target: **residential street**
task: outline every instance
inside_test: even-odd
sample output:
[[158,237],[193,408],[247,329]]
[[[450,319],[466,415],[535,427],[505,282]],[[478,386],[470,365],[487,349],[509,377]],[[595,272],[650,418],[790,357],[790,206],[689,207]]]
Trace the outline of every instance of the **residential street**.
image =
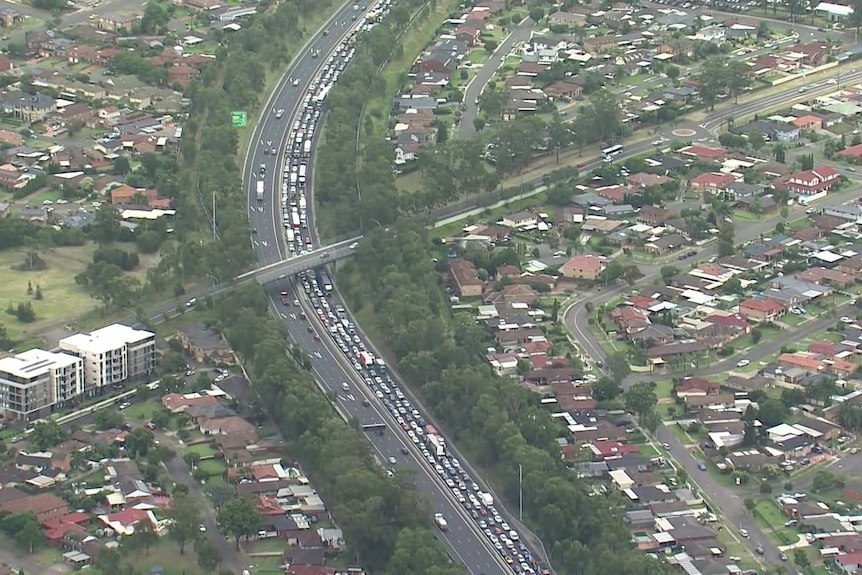
[[[761,546],[765,552],[763,558],[767,565],[781,564],[780,553],[776,546],[764,535],[755,522],[750,519],[744,505],[744,497],[723,486],[707,472],[700,471],[698,467],[699,462],[666,426],[659,426],[656,435],[658,439],[669,446],[668,450],[673,458],[687,473],[691,481],[699,486],[702,493],[709,499],[713,506],[712,511],[725,517],[727,528],[731,528],[735,537],[739,539],[739,528],[746,528],[749,532],[749,537],[752,548]],[[787,568],[786,574],[797,574],[798,572],[792,562],[783,563]]]
[[174,450],[178,454],[164,465],[173,482],[184,484],[188,486],[190,495],[208,502],[201,509],[201,517],[207,529],[206,536],[219,553],[221,560],[220,569],[228,569],[239,574],[248,563],[244,558],[241,552],[237,550],[232,538],[228,541],[221,533],[217,524],[214,511],[200,485],[191,475],[191,470],[181,455],[181,446],[177,444],[174,436],[155,431],[155,437],[165,445]]
[[478,114],[478,106],[475,101],[481,94],[484,88],[497,71],[516,44],[530,40],[534,24],[530,18],[526,18],[515,27],[510,35],[502,41],[497,49],[481,67],[472,81],[468,86],[463,101],[464,109],[458,129],[458,137],[464,138],[474,135],[476,131],[473,123]]

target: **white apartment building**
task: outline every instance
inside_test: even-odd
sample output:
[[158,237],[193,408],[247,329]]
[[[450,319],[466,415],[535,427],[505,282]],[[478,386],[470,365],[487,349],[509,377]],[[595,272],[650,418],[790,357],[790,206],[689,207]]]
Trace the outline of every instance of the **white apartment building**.
[[84,393],[83,359],[70,354],[32,349],[13,356],[0,359],[0,412],[5,418],[29,421],[47,416],[56,407]]
[[87,334],[77,334],[60,340],[59,345],[62,350],[69,352],[83,359],[84,371],[85,394],[92,395],[109,386],[123,384],[128,380],[153,374],[155,369],[155,334],[149,331],[139,330],[120,324],[113,324]]

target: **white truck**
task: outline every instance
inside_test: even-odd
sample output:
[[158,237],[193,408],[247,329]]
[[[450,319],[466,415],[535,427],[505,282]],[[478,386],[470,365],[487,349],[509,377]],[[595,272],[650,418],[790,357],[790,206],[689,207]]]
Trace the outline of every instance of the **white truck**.
[[265,192],[264,191],[264,182],[260,180],[256,182],[256,196],[258,201],[263,201],[264,199]]
[[447,522],[441,513],[434,513],[434,519],[436,524],[441,531],[446,531],[448,528],[448,524]]
[[311,140],[305,140],[304,144],[303,145],[303,152],[306,157],[310,155],[312,144]]
[[307,210],[307,201],[305,196],[301,195],[299,199],[299,209],[303,211]]
[[492,506],[494,502],[493,498],[490,493],[482,492],[479,496],[481,502],[483,506],[488,507]]

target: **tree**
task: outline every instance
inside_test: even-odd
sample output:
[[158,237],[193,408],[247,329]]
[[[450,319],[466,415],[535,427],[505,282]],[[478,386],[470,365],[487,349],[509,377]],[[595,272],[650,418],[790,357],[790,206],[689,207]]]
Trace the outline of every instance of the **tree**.
[[196,540],[194,545],[197,558],[197,563],[207,575],[216,569],[221,559],[218,550],[212,545],[208,539],[201,537]]
[[44,451],[60,443],[66,439],[67,434],[54,420],[49,421],[40,421],[34,427],[30,436],[30,443],[40,451]]
[[640,416],[655,410],[658,399],[655,392],[655,384],[652,382],[638,382],[631,387],[628,391],[624,392],[623,397],[626,409],[630,412]]
[[758,417],[763,424],[771,427],[782,422],[787,413],[787,408],[779,400],[772,398],[768,398],[760,403],[760,406],[758,412]]
[[15,513],[5,516],[0,522],[0,529],[13,539],[18,546],[33,554],[34,549],[41,544],[44,540],[43,532],[38,520],[33,512],[28,511],[21,513]]
[[622,352],[615,352],[608,355],[605,362],[608,369],[615,380],[620,381],[626,377],[630,373],[631,369],[626,354]]
[[597,401],[605,401],[612,400],[619,396],[622,391],[619,385],[611,379],[606,377],[601,377],[591,385],[592,397]]
[[806,552],[802,549],[794,549],[794,562],[802,568],[806,568],[810,566],[810,561]]
[[132,430],[126,438],[125,443],[126,451],[130,457],[145,457],[153,444],[154,435],[153,432],[143,427],[139,427]]
[[169,514],[172,521],[170,529],[171,536],[177,541],[181,555],[184,554],[185,544],[196,537],[199,532],[200,514],[198,505],[187,495],[178,496],[174,497],[173,505]]
[[751,335],[752,343],[756,345],[761,339],[762,337],[762,331],[758,328],[753,328],[751,331]]
[[[131,169],[130,162],[125,156],[121,156],[114,159],[112,166],[112,170],[115,175],[124,175],[128,173]],[[148,3],[153,5],[153,2]]]
[[234,536],[237,549],[239,549],[239,541],[241,537],[247,537],[257,532],[261,523],[261,519],[259,513],[253,503],[247,499],[242,497],[236,497],[223,503],[217,514],[218,522],[226,531]]
[[135,548],[143,548],[145,551],[145,556],[148,556],[149,548],[157,542],[159,538],[152,525],[149,521],[141,521],[135,526],[135,530],[130,538]]
[[112,429],[120,428],[123,424],[123,418],[120,412],[108,409],[104,409],[97,411],[93,418],[93,422],[97,429],[102,431]]
[[839,483],[836,478],[831,472],[824,470],[820,470],[816,472],[812,482],[812,490],[816,492],[822,493],[830,490],[837,486]]
[[199,453],[190,451],[183,454],[183,459],[190,468],[196,467],[200,463],[201,457]]

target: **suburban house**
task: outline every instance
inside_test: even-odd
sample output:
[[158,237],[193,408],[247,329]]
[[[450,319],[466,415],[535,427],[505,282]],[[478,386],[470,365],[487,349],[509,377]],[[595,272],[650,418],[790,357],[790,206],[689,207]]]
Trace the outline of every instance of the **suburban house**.
[[477,270],[474,264],[467,260],[457,259],[449,262],[449,274],[456,294],[460,297],[476,297],[481,296],[484,290],[484,282],[479,279]]
[[191,323],[182,326],[177,332],[177,337],[184,351],[193,356],[198,363],[212,362],[217,364],[230,365],[234,364],[236,360],[230,347],[221,335],[198,323]]
[[813,169],[795,173],[792,174],[786,184],[789,190],[800,195],[812,195],[829,189],[840,181],[840,172],[829,166],[819,166]]
[[749,320],[759,322],[768,322],[777,319],[783,315],[785,311],[785,307],[775,301],[768,299],[750,299],[742,301],[739,305],[739,315]]
[[605,261],[597,256],[591,254],[574,256],[565,262],[560,269],[564,278],[594,281],[598,279],[602,271],[605,267]]

